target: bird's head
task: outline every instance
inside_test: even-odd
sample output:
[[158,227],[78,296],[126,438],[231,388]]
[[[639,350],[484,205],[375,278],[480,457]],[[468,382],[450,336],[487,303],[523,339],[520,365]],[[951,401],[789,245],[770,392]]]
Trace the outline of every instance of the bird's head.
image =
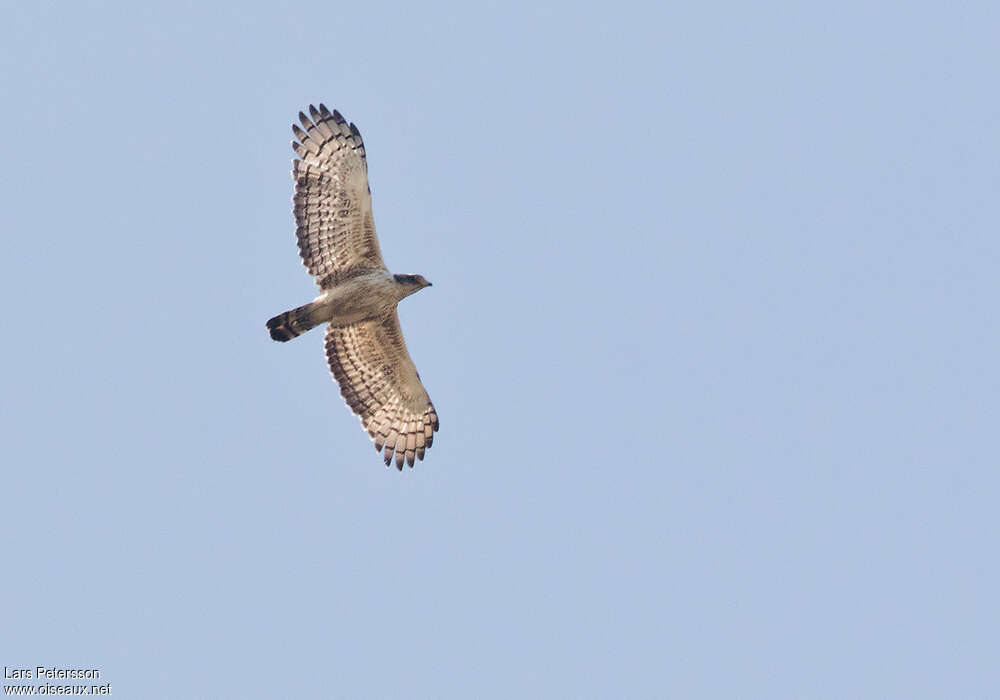
[[395,274],[394,277],[397,283],[406,288],[406,294],[409,295],[425,287],[433,286],[422,275],[410,274]]

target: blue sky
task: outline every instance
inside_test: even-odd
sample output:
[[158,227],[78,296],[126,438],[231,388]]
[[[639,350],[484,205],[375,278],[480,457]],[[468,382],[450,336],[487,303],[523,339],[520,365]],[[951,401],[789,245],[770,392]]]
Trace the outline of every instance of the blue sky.
[[[349,3],[23,3],[8,11],[0,31],[2,294],[6,311],[0,413],[3,471],[0,663],[8,667],[98,667],[118,697],[957,697],[995,693],[1000,478],[997,474],[1000,114],[996,85],[998,7],[992,3],[699,4]],[[328,375],[319,330],[280,346],[267,337],[264,320],[315,295],[296,253],[290,204],[290,125],[299,110],[320,100],[358,124],[366,140],[376,223],[390,269],[423,274],[435,284],[399,307],[408,346],[442,419],[435,445],[413,471],[386,470]]]

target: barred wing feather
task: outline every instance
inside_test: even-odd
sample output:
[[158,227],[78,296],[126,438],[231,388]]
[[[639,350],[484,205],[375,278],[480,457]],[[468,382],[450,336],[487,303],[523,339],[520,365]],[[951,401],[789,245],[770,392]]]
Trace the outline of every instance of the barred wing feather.
[[377,450],[383,450],[384,461],[388,466],[395,458],[395,467],[402,469],[404,461],[412,467],[416,459],[422,459],[433,441],[433,433],[439,429],[438,417],[407,350],[399,324],[398,314],[394,311],[381,321],[366,321],[346,326],[328,326],[325,342],[326,353],[333,376],[340,385],[341,393],[351,410],[360,417],[362,424],[373,439]]
[[374,224],[363,140],[356,126],[348,123],[336,109],[331,113],[322,103],[318,109],[310,105],[310,117],[300,112],[299,117],[302,127],[293,124],[293,131],[298,141],[291,144],[299,157],[293,161],[292,173],[295,183],[293,206],[299,250],[304,263],[322,290],[362,272],[374,269],[386,269],[380,251]]

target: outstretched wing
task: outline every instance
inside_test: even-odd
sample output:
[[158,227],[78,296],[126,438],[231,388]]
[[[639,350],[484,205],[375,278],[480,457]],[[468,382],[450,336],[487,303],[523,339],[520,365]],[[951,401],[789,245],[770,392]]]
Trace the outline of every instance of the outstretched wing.
[[325,347],[331,370],[349,407],[360,417],[363,426],[374,440],[377,450],[384,450],[384,461],[388,467],[394,456],[397,468],[401,470],[404,460],[412,467],[416,459],[423,459],[425,451],[433,443],[433,433],[439,429],[438,417],[407,350],[400,327],[397,312],[393,312],[382,321],[366,321],[342,327],[329,326],[326,334]]
[[299,158],[294,160],[292,173],[295,183],[293,206],[297,227],[298,244],[304,264],[323,290],[362,271],[385,268],[378,244],[373,218],[364,145],[360,133],[354,124],[348,124],[336,109],[332,115],[322,103],[318,110],[310,104],[310,118],[300,111],[301,128],[293,124],[292,129],[298,141],[291,143]]

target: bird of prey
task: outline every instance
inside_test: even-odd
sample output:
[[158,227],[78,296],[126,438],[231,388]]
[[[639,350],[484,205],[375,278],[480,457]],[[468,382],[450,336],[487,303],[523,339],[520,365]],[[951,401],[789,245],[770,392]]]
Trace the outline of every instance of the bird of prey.
[[398,301],[432,284],[419,274],[390,274],[382,258],[374,226],[364,143],[356,126],[322,104],[298,115],[301,126],[291,125],[295,136],[292,174],[295,184],[293,203],[299,251],[304,264],[321,289],[316,300],[267,320],[271,338],[284,342],[326,322],[325,350],[330,369],[349,408],[356,414],[386,461],[401,470],[405,460],[411,468],[431,445],[440,422],[406,347],[397,314]]

